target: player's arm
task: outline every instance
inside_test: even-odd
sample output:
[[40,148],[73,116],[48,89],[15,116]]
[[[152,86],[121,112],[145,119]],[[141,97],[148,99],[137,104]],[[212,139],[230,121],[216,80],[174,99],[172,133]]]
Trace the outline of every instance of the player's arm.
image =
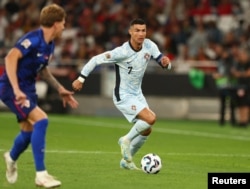
[[79,91],[83,88],[84,82],[87,77],[94,69],[97,65],[96,56],[95,56],[91,58],[89,62],[88,62],[84,65],[78,78],[76,79],[72,82],[72,86],[73,90],[78,91]]
[[169,69],[170,71],[171,67],[171,63],[170,59],[166,56],[165,56],[160,52],[158,47],[155,43],[150,40],[149,43],[151,44],[152,52],[153,52],[152,55],[153,59],[155,59],[158,64],[163,68],[165,69]]
[[7,74],[10,82],[14,91],[16,90],[20,90],[19,87],[17,75],[17,71],[18,61],[22,56],[22,55],[19,49],[15,48],[12,48],[9,52],[5,58],[5,65]]
[[84,65],[78,78],[72,82],[72,88],[76,91],[80,91],[82,88],[84,84],[85,79],[89,76],[89,75],[95,68],[98,65],[106,63],[114,63],[115,61],[115,59],[110,55],[112,54],[111,51],[108,51],[101,54],[94,56]]
[[12,48],[6,56],[5,59],[5,66],[6,72],[13,90],[15,95],[16,101],[16,102],[22,106],[24,105],[26,99],[26,95],[21,91],[19,87],[17,73],[18,61],[22,56],[22,54],[20,50],[16,48]]
[[57,90],[59,94],[62,99],[63,103],[63,105],[65,108],[67,103],[73,108],[77,108],[78,104],[78,103],[73,96],[74,92],[72,91],[70,91],[64,88],[51,73],[48,67],[46,66],[45,68],[41,70],[40,74],[41,78],[48,82],[53,88]]
[[42,79],[43,79],[51,86],[56,90],[59,92],[62,89],[60,88],[64,88],[57,80],[52,74],[49,69],[48,67],[45,67],[41,70],[40,75]]

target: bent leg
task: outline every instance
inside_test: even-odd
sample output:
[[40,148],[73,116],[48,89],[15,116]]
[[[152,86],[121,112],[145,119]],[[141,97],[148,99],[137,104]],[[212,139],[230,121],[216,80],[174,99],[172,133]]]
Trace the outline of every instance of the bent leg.
[[13,161],[16,161],[19,157],[28,147],[30,143],[33,127],[28,121],[21,121],[20,124],[21,131],[20,132],[15,139],[14,142],[12,149],[10,151],[10,156]]
[[19,158],[20,154],[24,152],[28,147],[30,143],[32,132],[33,131],[20,131],[19,135],[16,137],[12,148],[10,151],[10,157],[11,157],[13,161],[15,161]]
[[31,123],[33,123],[33,132],[31,138],[31,143],[33,155],[35,163],[36,171],[42,171],[46,170],[44,160],[45,154],[44,156],[45,150],[45,140],[48,123],[47,115],[38,107],[37,107],[30,113],[28,118]]
[[143,145],[146,141],[151,132],[151,126],[155,123],[155,119],[156,119],[155,115],[149,108],[145,108],[138,114],[136,123],[134,125],[130,130],[123,138],[125,141],[123,142],[128,144],[126,145],[125,146],[123,152],[125,159],[132,159],[132,158]]
[[33,123],[33,131],[31,139],[32,150],[35,163],[36,171],[36,175],[35,182],[37,186],[48,188],[56,187],[61,185],[60,181],[53,178],[53,176],[49,175],[46,169],[44,159],[45,161],[45,143],[46,133],[48,125],[48,121],[47,116],[39,107],[37,107],[30,113],[29,118],[30,122]]
[[45,140],[46,132],[48,124],[48,119],[42,119],[34,124],[34,128],[33,133],[31,138],[31,142],[34,159],[35,161],[36,171],[42,171],[46,170],[44,161],[45,145]]
[[126,138],[131,141],[136,137],[139,135],[148,136],[151,132],[151,126],[155,123],[156,117],[154,113],[148,108],[144,108],[137,116],[137,120],[133,127],[130,130],[126,135]]
[[142,120],[138,120],[130,130],[125,136],[129,141],[132,141],[134,138],[143,133],[149,129],[150,129],[151,125],[150,125],[146,122]]

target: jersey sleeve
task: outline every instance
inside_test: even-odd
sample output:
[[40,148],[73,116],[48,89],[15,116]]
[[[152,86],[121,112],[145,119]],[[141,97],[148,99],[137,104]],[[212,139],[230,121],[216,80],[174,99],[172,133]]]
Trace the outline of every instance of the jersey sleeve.
[[90,73],[94,70],[96,66],[103,64],[108,64],[117,63],[120,59],[121,61],[122,57],[121,48],[119,47],[116,48],[110,51],[105,51],[107,52],[102,53],[91,58],[84,66],[81,71],[81,75],[84,77],[88,77]]
[[162,56],[162,54],[159,49],[157,45],[152,41],[148,39],[148,43],[152,54],[151,53],[152,58],[156,60],[160,57]]
[[25,36],[18,40],[16,44],[15,43],[15,47],[19,49],[24,57],[26,55],[39,44],[39,38],[37,37],[32,36],[32,37],[28,35],[25,35]]
[[151,52],[151,58],[154,59],[163,69],[162,63],[161,65],[161,60],[162,56],[163,56],[158,47],[154,42],[149,39],[147,39],[147,42]]

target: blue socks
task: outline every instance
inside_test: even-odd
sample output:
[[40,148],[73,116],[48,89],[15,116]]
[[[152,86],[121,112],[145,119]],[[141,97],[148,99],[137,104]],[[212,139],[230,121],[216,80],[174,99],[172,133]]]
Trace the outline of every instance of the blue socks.
[[36,171],[41,171],[46,170],[45,167],[44,161],[45,141],[46,132],[48,124],[48,119],[42,119],[34,124],[33,128],[33,132],[31,131],[21,131],[17,137],[15,139],[14,144],[10,152],[10,156],[13,161],[16,161],[20,155],[22,153],[26,150],[30,143],[31,143],[35,163]]
[[45,140],[46,132],[48,124],[48,119],[42,119],[34,124],[33,129],[33,133],[31,138],[31,142],[34,159],[35,163],[36,171],[41,171],[46,170],[44,162],[45,152]]
[[31,139],[32,131],[21,131],[17,137],[15,139],[14,144],[10,152],[10,156],[13,161],[16,161],[20,155],[20,154],[26,150],[29,145]]

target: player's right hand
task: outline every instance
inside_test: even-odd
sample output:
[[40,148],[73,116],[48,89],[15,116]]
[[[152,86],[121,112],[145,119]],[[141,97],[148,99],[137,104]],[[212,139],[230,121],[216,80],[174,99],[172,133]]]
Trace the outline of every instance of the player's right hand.
[[84,84],[77,79],[72,82],[72,87],[74,91],[80,91],[82,89],[83,85]]
[[27,101],[27,97],[26,94],[25,94],[20,90],[16,90],[14,91],[15,95],[15,98],[16,104],[21,106],[22,107],[26,106]]

